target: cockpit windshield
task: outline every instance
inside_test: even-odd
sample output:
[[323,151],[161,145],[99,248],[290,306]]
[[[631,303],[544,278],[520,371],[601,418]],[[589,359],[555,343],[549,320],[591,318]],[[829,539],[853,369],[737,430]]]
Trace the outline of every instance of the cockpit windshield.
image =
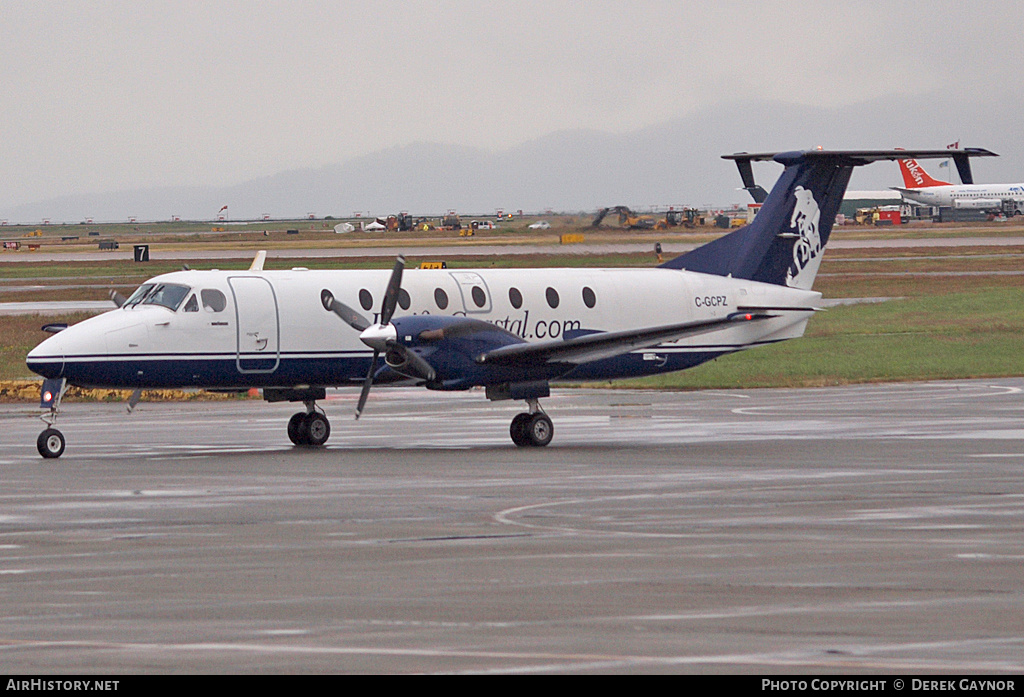
[[156,284],[148,283],[140,286],[125,302],[121,307],[130,308],[140,304],[150,304],[163,306],[171,310],[175,311],[190,291],[190,287],[177,284]]
[[143,284],[123,303],[122,307],[126,308],[135,306],[145,298],[153,288],[155,284]]
[[169,284],[157,284],[153,288],[144,298],[141,302],[147,305],[158,305],[163,306],[175,312],[178,307],[187,296],[191,289],[188,285]]

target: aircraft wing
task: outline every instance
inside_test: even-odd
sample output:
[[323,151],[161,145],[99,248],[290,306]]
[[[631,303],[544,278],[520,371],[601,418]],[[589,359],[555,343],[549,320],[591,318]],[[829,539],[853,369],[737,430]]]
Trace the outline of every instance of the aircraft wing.
[[[652,347],[664,342],[713,331],[744,322],[761,320],[776,316],[763,311],[744,311],[730,314],[724,318],[613,332],[599,332],[570,339],[508,345],[485,352],[475,358],[476,363],[515,366],[523,366],[555,363],[578,364],[609,358],[635,350]],[[812,310],[812,308],[784,308],[796,310]]]

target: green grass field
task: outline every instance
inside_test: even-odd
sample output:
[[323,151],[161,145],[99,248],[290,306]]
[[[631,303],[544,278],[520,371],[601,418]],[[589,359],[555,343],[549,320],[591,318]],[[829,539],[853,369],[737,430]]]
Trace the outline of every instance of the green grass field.
[[1015,376],[1024,374],[1024,288],[988,288],[979,290],[840,307],[821,312],[811,319],[804,338],[733,354],[683,372],[623,382],[619,385],[681,389],[761,387],[817,386],[886,381],[905,381]]

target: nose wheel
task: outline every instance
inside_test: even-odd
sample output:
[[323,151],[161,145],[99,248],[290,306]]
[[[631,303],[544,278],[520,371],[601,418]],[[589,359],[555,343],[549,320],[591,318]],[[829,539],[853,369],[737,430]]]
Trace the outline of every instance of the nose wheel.
[[60,408],[60,404],[68,386],[65,378],[51,378],[43,381],[40,396],[40,407],[49,411],[39,417],[47,426],[37,437],[37,450],[44,459],[53,459],[58,458],[64,453],[66,442],[62,433],[54,427]]
[[295,413],[289,420],[287,428],[288,437],[293,444],[305,446],[322,446],[327,442],[331,431],[330,423],[325,414],[315,411],[309,411]]
[[543,447],[549,444],[553,437],[554,430],[552,421],[545,413],[539,410],[539,405],[531,402],[531,409],[536,407],[537,411],[518,414],[510,424],[510,436],[517,447]]
[[64,452],[66,443],[63,434],[58,430],[51,427],[41,432],[37,439],[37,450],[43,458],[51,459],[60,457]]

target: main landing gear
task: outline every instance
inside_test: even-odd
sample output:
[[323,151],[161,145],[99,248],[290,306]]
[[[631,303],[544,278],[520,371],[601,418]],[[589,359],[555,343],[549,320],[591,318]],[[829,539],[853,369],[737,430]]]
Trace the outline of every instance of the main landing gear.
[[326,399],[326,389],[321,387],[300,387],[296,388],[263,388],[263,400],[273,403],[282,401],[303,402],[306,411],[295,413],[288,422],[287,433],[292,443],[298,446],[323,446],[330,436],[331,429],[329,421],[324,413],[316,408],[316,401]]
[[323,446],[329,438],[331,429],[329,421],[325,414],[315,410],[315,402],[306,402],[307,411],[294,414],[289,420],[287,428],[288,437],[294,445],[315,446]]
[[541,409],[537,399],[527,400],[530,411],[518,414],[512,421],[510,427],[511,438],[515,445],[521,447],[542,447],[548,445],[553,437],[554,430],[552,421]]

